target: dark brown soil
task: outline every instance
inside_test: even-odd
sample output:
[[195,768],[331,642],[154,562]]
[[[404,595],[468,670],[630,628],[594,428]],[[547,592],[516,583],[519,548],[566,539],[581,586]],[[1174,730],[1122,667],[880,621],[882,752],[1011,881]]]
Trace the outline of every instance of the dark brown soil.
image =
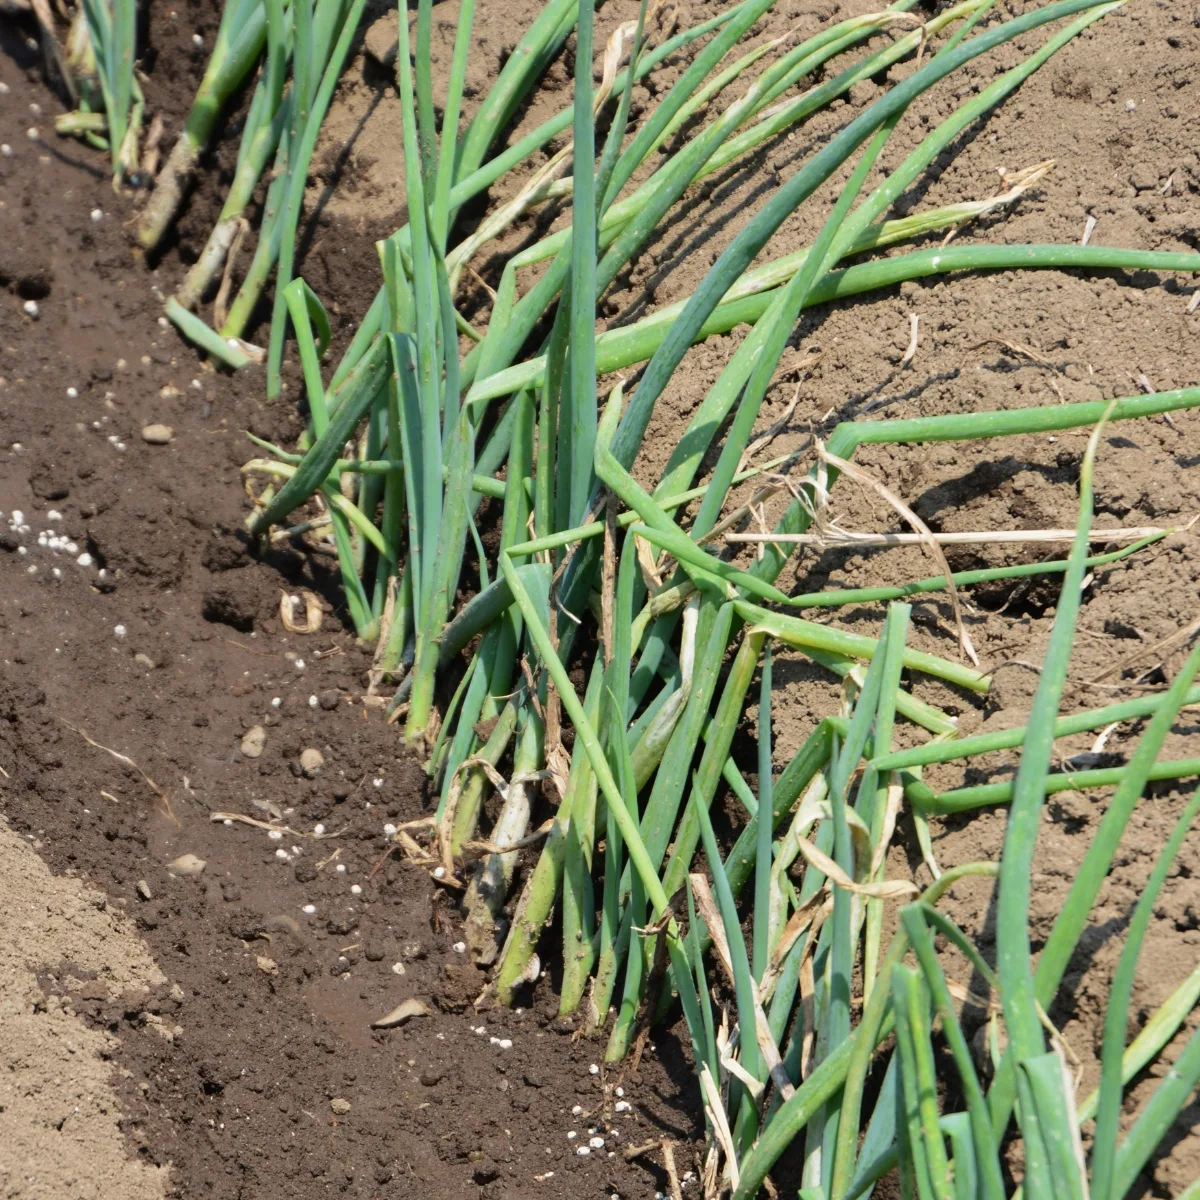
[[[245,509],[238,468],[250,453],[242,429],[286,443],[299,431],[291,408],[261,406],[262,377],[213,375],[159,318],[157,292],[181,270],[178,246],[152,274],[130,253],[128,197],[114,197],[99,158],[70,143],[26,139],[34,102],[47,132],[58,108],[12,26],[4,27],[0,137],[15,153],[0,161],[0,342],[0,513],[0,793],[7,822],[31,838],[52,869],[85,877],[132,917],[169,981],[155,995],[111,1003],[101,987],[76,996],[76,1008],[121,1038],[119,1094],[131,1153],[170,1166],[173,1196],[391,1196],[398,1186],[432,1198],[648,1194],[666,1183],[653,1154],[629,1163],[621,1150],[665,1137],[688,1143],[698,1132],[692,1089],[670,1030],[636,1073],[590,1072],[603,1051],[555,1024],[556,996],[543,985],[527,1011],[474,1011],[486,978],[456,949],[461,926],[451,898],[435,890],[428,873],[390,858],[383,827],[425,815],[424,774],[380,716],[360,705],[371,655],[341,628],[336,562],[283,553],[255,562],[240,532]],[[371,283],[371,238],[333,228],[313,241],[302,268],[308,274],[330,246],[355,245],[361,292],[341,286],[354,271],[330,272],[324,284],[356,314]],[[324,629],[312,638],[287,636],[278,619],[280,592],[304,586],[328,598]],[[369,1025],[409,996],[426,1000],[431,1012],[396,1030],[372,1031]],[[274,842],[259,828],[210,818],[214,811],[264,818],[281,810],[294,834]],[[153,97],[177,116],[196,79],[181,69],[170,94]],[[176,879],[165,865],[185,852],[207,860],[202,876]],[[266,751],[255,761],[238,751],[246,729],[266,728]],[[305,747],[321,749],[326,763],[317,779],[304,779],[297,762]],[[182,223],[184,239],[212,216],[201,194]],[[153,421],[173,427],[170,445],[146,445],[139,431]],[[170,1042],[149,1029],[145,1012],[181,1030]],[[73,540],[70,553],[38,544],[44,530]],[[604,1148],[577,1154],[592,1136],[604,1136]],[[615,1113],[618,1085],[633,1111]],[[18,510],[29,531],[9,527]]]
[[[118,1004],[84,987],[76,1007],[121,1037],[119,1092],[131,1154],[172,1166],[169,1188],[180,1197],[385,1196],[407,1186],[426,1197],[649,1196],[666,1185],[655,1153],[629,1164],[620,1149],[665,1137],[689,1144],[700,1135],[694,1084],[673,1030],[661,1030],[636,1075],[590,1074],[603,1044],[578,1041],[556,1023],[552,979],[539,981],[524,1012],[474,1011],[485,978],[458,951],[460,917],[426,872],[389,856],[383,827],[425,815],[424,774],[380,716],[361,705],[369,656],[342,627],[336,561],[281,552],[256,562],[242,539],[244,429],[286,444],[299,432],[291,407],[261,405],[262,377],[213,375],[159,318],[161,300],[202,244],[222,195],[222,169],[208,172],[159,262],[146,266],[130,253],[130,198],[113,196],[100,156],[50,133],[57,106],[16,26],[0,28],[0,137],[15,153],[0,160],[0,787],[6,821],[32,840],[53,871],[84,876],[133,917],[168,982],[153,997]],[[1186,317],[1187,281],[1053,272],[918,285],[806,316],[801,335],[825,354],[777,451],[799,442],[805,424],[875,404],[903,417],[1130,394],[1143,373],[1159,388],[1195,383],[1200,314]],[[1200,178],[1200,32],[1187,7],[1133,0],[1035,77],[929,185],[922,206],[991,194],[997,171],[1055,156],[1057,173],[984,238],[1076,241],[1088,214],[1100,219],[1094,240],[1147,248],[1195,246]],[[377,287],[373,239],[399,223],[396,99],[358,58],[330,124],[331,144],[320,151],[300,269],[326,301],[343,340]],[[937,529],[976,529],[1071,525],[1084,433],[992,445],[862,454]],[[1093,580],[1072,675],[1081,684],[1135,650],[1151,647],[1197,616],[1200,554],[1191,535]],[[1130,908],[1180,807],[1182,790],[1163,787],[1138,812],[1056,1016],[1085,1068],[1084,1093],[1093,1085],[1106,988]],[[1191,415],[1113,430],[1098,473],[1100,519],[1113,524],[1177,523],[1200,509],[1200,423]],[[968,620],[986,666],[1004,663],[987,704],[916,680],[917,693],[960,714],[964,729],[1022,720],[1053,615],[1054,589],[1042,584],[984,595]],[[1193,968],[1200,935],[1200,844],[1192,838],[1161,900],[1134,996],[1139,1024]],[[177,127],[204,65],[191,36],[216,30],[207,5],[151,8],[148,100]],[[1065,794],[1051,805],[1035,889],[1034,941],[1046,934],[1102,809],[1102,796]],[[716,239],[699,247],[669,234],[613,298],[610,315],[687,294],[740,223],[718,221]],[[690,223],[733,214],[844,117],[836,109],[707,193]],[[693,351],[674,381],[638,469],[653,473],[740,334]],[[810,668],[781,660],[776,669],[780,760],[837,704],[837,690]],[[805,560],[805,587],[888,582],[933,572],[917,550]],[[1200,1111],[1186,1110],[1145,1183],[1145,1195],[1174,1196],[1200,1172]],[[1005,816],[988,811],[934,830],[940,865],[998,856]],[[324,630],[311,638],[288,636],[277,619],[279,594],[305,586],[327,600]],[[957,887],[947,908],[970,931],[990,939],[990,886]],[[945,606],[926,601],[914,612],[914,644],[953,654]],[[482,4],[488,53],[501,54],[531,14]],[[849,528],[893,528],[892,515],[847,487],[838,514]],[[784,3],[762,36],[829,18],[835,4]],[[275,842],[255,826],[210,819],[214,811],[264,818],[264,804],[283,812],[294,835]],[[411,995],[432,1010],[399,1029],[371,1032],[369,1023]],[[559,67],[524,119],[544,119],[570,76]],[[911,312],[921,315],[922,346],[911,369],[898,371]],[[1017,559],[1016,550],[952,555],[956,569]],[[165,865],[185,852],[208,862],[200,877],[174,878]],[[808,241],[816,229],[795,219],[780,232],[780,254]],[[260,759],[239,753],[242,734],[261,723],[267,740]],[[910,830],[892,873],[923,872]],[[881,613],[867,608],[840,615],[845,626],[873,633]],[[1195,755],[1196,729],[1181,724],[1166,753]],[[150,421],[174,427],[170,445],[146,445],[139,432]],[[1010,354],[987,337],[1033,346],[1054,368]],[[298,772],[299,751],[313,747],[326,759],[315,780]],[[771,394],[762,422],[773,422],[791,398],[791,384]],[[1080,685],[1070,703],[1103,704],[1115,693]],[[37,544],[43,530],[74,542],[71,553]],[[636,8],[605,5],[603,34]],[[228,171],[237,142],[223,140],[213,160]],[[1128,754],[1137,731],[1112,737],[1107,750]],[[961,771],[929,772],[934,786],[958,786]],[[145,1011],[178,1032],[171,1041],[148,1028]],[[929,97],[929,116],[948,111],[949,91]],[[584,1157],[575,1152],[596,1130],[606,1145]],[[1143,1101],[1162,1070],[1154,1067],[1133,1094]],[[614,1113],[619,1084],[634,1111]]]

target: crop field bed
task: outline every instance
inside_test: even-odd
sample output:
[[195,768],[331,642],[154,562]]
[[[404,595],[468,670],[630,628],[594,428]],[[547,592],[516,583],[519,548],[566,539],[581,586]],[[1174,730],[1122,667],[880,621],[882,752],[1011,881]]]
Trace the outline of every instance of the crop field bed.
[[[430,681],[430,726],[404,736],[422,696],[421,649],[398,721],[331,538],[301,534],[254,542],[246,525],[275,495],[244,464],[307,447],[306,375],[289,341],[275,400],[270,367],[214,368],[164,315],[223,209],[251,94],[234,92],[165,238],[146,255],[134,236],[148,189],[113,186],[108,153],[53,130],[66,105],[47,80],[31,14],[0,16],[0,910],[0,1178],[6,1198],[206,1197],[654,1198],[736,1193],[697,1073],[694,1033],[679,1003],[623,1003],[620,976],[607,1018],[561,1000],[600,986],[564,952],[560,894],[532,959],[499,1002],[507,951],[464,916],[464,884],[501,836],[502,798],[528,778],[529,836],[519,836],[506,913],[533,876],[580,731],[565,710],[559,760],[514,766],[512,746],[490,768],[478,823],[447,865],[434,822],[445,790],[425,769],[442,717],[452,732],[465,671],[493,631],[477,629]],[[891,219],[987,200],[971,223],[918,236],[907,252],[1050,243],[1192,256],[1189,269],[1089,265],[937,274],[808,304],[793,325],[736,465],[783,473],[728,483],[724,513],[748,504],[734,533],[775,529],[825,445],[854,459],[774,584],[789,596],[838,589],[894,589],[915,579],[1068,558],[1080,515],[1084,456],[1093,444],[1093,537],[1059,709],[1063,715],[1161,695],[1186,668],[1200,624],[1200,396],[1124,421],[1105,402],[1200,386],[1200,9],[1172,0],[1129,0],[1086,28],[951,141],[884,215]],[[410,223],[395,10],[367,3],[306,172],[290,275],[307,283],[329,317],[326,378],[349,348],[390,268],[377,247]],[[1037,703],[1064,575],[993,578],[908,597],[909,616],[876,598],[789,614],[850,634],[904,646],[986,677],[980,687],[906,668],[911,706],[953,717],[960,737],[1046,723]],[[687,189],[596,304],[596,329],[608,335],[695,293],[751,216],[858,116],[931,61],[935,38]],[[730,853],[762,788],[766,760],[778,777],[828,718],[851,740],[863,673],[850,685],[775,633],[768,683],[732,637],[712,663],[714,706],[740,670],[737,720],[692,871],[711,875],[708,845]],[[1105,1022],[1134,908],[1193,793],[1199,762],[1145,786],[1046,1012],[1080,1101],[1100,1084]],[[1049,795],[1035,822],[1027,928],[1035,957],[1052,933],[1125,766],[1150,724],[1150,710],[1055,740],[1050,770],[1092,773]],[[902,806],[875,877],[930,888],[939,872],[1002,859],[1009,807],[945,794],[1011,779],[1021,751],[1012,747],[923,766],[918,784],[945,812]],[[1200,965],[1200,830],[1175,853],[1145,927],[1125,1024],[1132,1040]],[[138,62],[147,123],[161,116],[168,150],[199,87],[221,16],[209,0],[150,0],[139,17]],[[655,490],[706,394],[754,328],[744,322],[691,346],[664,379],[618,507]],[[786,49],[876,7],[864,0],[777,0],[729,55],[764,54],[637,166],[629,191],[684,149]],[[1040,27],[973,59],[913,99],[868,175],[864,196],[952,113],[1044,44]],[[847,445],[830,437],[840,425],[1079,405],[1096,408],[1086,421],[979,439]],[[510,256],[571,225],[569,193],[521,213],[478,248],[454,283],[459,316],[486,331]],[[580,702],[604,665],[627,566],[642,588],[664,548],[611,555],[561,669]],[[541,8],[529,0],[477,0],[461,104],[464,129]],[[448,620],[497,578],[512,543],[542,535],[533,518],[512,537],[503,485],[484,498],[446,604]],[[1184,1196],[1200,1177],[1200,1102],[1189,1098],[1123,1195]],[[993,1078],[987,1031],[1002,1007],[975,966],[942,937],[936,945],[982,1080]],[[572,32],[513,114],[493,153],[572,105],[578,44]],[[1000,918],[996,873],[959,877],[936,902],[995,967]],[[571,140],[571,125],[460,209],[454,242],[488,225]],[[757,263],[815,245],[855,169],[850,157],[781,225]],[[1197,1009],[1128,1085],[1118,1119],[1124,1133],[1200,1027]],[[685,43],[630,90],[630,136],[709,42]],[[812,1180],[803,1133],[770,1161],[761,1195],[793,1196]],[[432,6],[431,78],[441,105],[460,19],[456,0]],[[598,341],[599,440],[610,393],[636,397],[646,358],[613,366]],[[1196,706],[1179,710],[1156,756],[1164,764],[1200,759]],[[718,4],[694,0],[652,14],[650,47],[719,13]],[[605,0],[594,13],[595,86],[611,35],[640,16],[634,0]],[[596,818],[594,915],[601,945],[604,856],[621,864],[624,829]],[[747,994],[712,959],[709,1005],[734,1026]],[[943,8],[919,2],[912,17],[848,50],[848,62],[899,40]],[[948,1042],[937,1041],[938,1099],[952,1112],[966,1104]],[[750,574],[760,546],[717,535],[705,548]],[[735,409],[694,469],[696,487],[721,471]],[[755,1158],[735,1082],[728,1125],[753,1174]],[[242,334],[267,348],[273,291],[266,290]],[[911,893],[876,903],[885,951]],[[977,30],[1036,11],[1034,0],[999,0]],[[892,749],[922,746],[931,734],[897,716]],[[1007,1192],[1023,1175],[1018,1139],[999,1152]],[[865,1113],[887,1086],[879,1059],[863,1077]],[[258,189],[237,269],[251,262],[263,200]],[[848,544],[841,532],[911,535],[906,545]],[[656,961],[659,992],[698,933]],[[527,693],[540,666],[528,642],[513,679]],[[1058,530],[1056,542],[1003,542],[1006,530]],[[532,359],[554,322],[544,318],[513,363]],[[887,1171],[872,1195],[906,1195],[902,1171]],[[752,869],[737,914],[754,941]],[[498,719],[483,712],[470,745],[478,755]],[[864,1017],[857,962],[846,1022]],[[670,911],[688,923],[694,878]],[[307,496],[279,528],[316,516]],[[634,863],[634,903],[653,914]],[[817,67],[809,85],[835,77],[841,61]],[[601,155],[613,102],[594,135]],[[622,1018],[626,1053],[610,1052]]]

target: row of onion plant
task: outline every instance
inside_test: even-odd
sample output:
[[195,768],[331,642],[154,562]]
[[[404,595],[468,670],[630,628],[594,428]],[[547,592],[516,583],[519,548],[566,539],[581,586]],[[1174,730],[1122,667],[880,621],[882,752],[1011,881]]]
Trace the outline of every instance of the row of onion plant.
[[[1089,555],[1092,446],[1082,468],[1080,529],[1066,560],[933,577],[898,586],[796,593],[779,587],[791,537],[810,529],[861,444],[916,446],[1078,429],[1200,406],[1198,388],[1071,406],[837,425],[806,476],[791,459],[754,463],[755,428],[802,311],[934,275],[1020,269],[1198,271],[1200,255],[1085,246],[914,243],[1017,199],[1016,194],[888,218],[936,158],[1116,3],[1061,0],[1000,21],[990,0],[966,0],[922,21],[908,2],[828,25],[811,38],[748,42],[772,0],[747,0],[656,45],[647,3],[598,50],[591,0],[550,0],[467,122],[463,106],[474,4],[464,1],[439,109],[432,69],[432,0],[399,11],[397,68],[409,223],[379,244],[381,290],[335,369],[325,368],[330,321],[292,259],[311,151],[362,11],[358,2],[299,12],[263,6],[266,49],[225,221],[237,221],[275,154],[246,305],[205,331],[191,312],[237,236],[227,224],[172,315],[215,354],[236,364],[251,307],[275,271],[266,394],[279,397],[287,332],[297,349],[311,427],[295,450],[263,444],[245,474],[259,483],[249,527],[256,537],[329,538],[338,553],[349,622],[376,647],[375,687],[428,767],[436,802],[428,819],[398,835],[463,902],[473,958],[491,968],[494,997],[509,1004],[540,976],[543,954],[562,956],[561,1010],[607,1036],[607,1059],[621,1061],[645,1025],[677,1001],[690,1036],[709,1142],[705,1188],[753,1197],[787,1147],[801,1145],[804,1196],[846,1200],[898,1168],[907,1195],[971,1197],[1007,1194],[1000,1152],[1016,1113],[1027,1196],[1126,1195],[1200,1076],[1200,1051],[1193,1042],[1122,1140],[1116,1136],[1124,1085],[1174,1037],[1196,1000],[1200,982],[1192,976],[1127,1047],[1124,1028],[1138,938],[1197,804],[1190,803],[1140,902],[1115,982],[1098,1095],[1076,1105],[1045,1020],[1130,814],[1149,780],[1195,775],[1200,762],[1158,760],[1179,706],[1195,700],[1196,655],[1163,695],[1058,717],[1084,571],[1136,552],[1162,531],[1110,552]],[[972,665],[908,647],[909,598],[946,592],[1036,574],[1062,575],[1062,597],[1029,728],[960,739],[955,721],[902,686],[909,671],[982,695],[990,678]],[[896,70],[884,92],[806,156],[745,220],[691,296],[628,325],[597,332],[597,308],[705,176],[753,165],[755,154],[867,80]],[[1029,945],[1029,872],[1045,795],[1081,781],[1049,770],[1055,737],[1135,717],[1149,722],[1131,763],[1086,783],[1117,791],[1037,966]],[[1011,816],[1001,862],[951,864],[927,890],[884,872],[899,813],[906,804],[927,847],[930,817],[1007,802]],[[639,458],[659,400],[691,345],[749,325],[651,487]],[[845,701],[777,772],[772,741],[772,655],[797,653],[842,681]],[[1042,44],[966,99],[870,190],[885,145],[914,103],[942,80],[1015,39]],[[1000,998],[1006,1047],[995,1037],[993,1081],[985,1092],[937,946],[962,952]],[[462,317],[460,295],[471,266],[534,209],[570,203],[570,224],[506,259],[482,329]],[[571,34],[576,60],[573,104],[499,151],[496,139]],[[1001,932],[995,969],[938,906],[958,880],[996,878]],[[745,483],[793,498],[757,559],[743,566],[712,543],[748,510],[730,498]],[[1022,762],[1013,783],[934,794],[919,768],[1020,745]],[[810,247],[762,260],[779,227],[845,167],[851,172]],[[877,639],[800,616],[801,612],[890,603]],[[759,768],[752,789],[731,755],[757,677]],[[633,83],[666,61],[681,68],[636,127],[631,120]],[[722,787],[738,798],[746,818],[723,851],[709,813]],[[935,1027],[957,1072],[959,1109],[939,1111]],[[459,232],[462,206],[492,187],[500,196],[472,231]],[[931,735],[916,751],[892,748],[899,721]],[[866,1077],[884,1055],[883,1086],[866,1112]],[[1088,1165],[1079,1128],[1094,1116],[1098,1136]],[[635,378],[600,393],[599,377],[632,370]],[[885,941],[885,906],[901,902],[898,928]],[[499,815],[484,828],[485,800],[496,790]],[[544,794],[553,812],[540,827],[532,819]]]

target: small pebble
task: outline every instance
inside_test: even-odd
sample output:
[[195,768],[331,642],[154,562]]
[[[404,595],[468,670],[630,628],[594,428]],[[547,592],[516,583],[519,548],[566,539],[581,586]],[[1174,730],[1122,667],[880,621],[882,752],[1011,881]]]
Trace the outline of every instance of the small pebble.
[[31,299],[24,302],[23,307],[23,311],[30,317],[34,319],[38,318],[40,311],[39,307],[36,301]]
[[1126,110],[1131,112],[1136,110],[1137,105],[1136,101],[1131,99],[1126,101],[1125,106]]
[[576,1148],[576,1154],[579,1156],[589,1156],[591,1153],[591,1148],[586,1145],[582,1145]]
[[315,905],[309,904],[303,905],[301,911],[309,915],[315,914],[316,910]]
[[343,1115],[351,1110],[351,1105],[348,1101],[342,1098],[336,1098],[330,1101],[331,1110],[336,1114]]
[[440,879],[445,877],[446,873],[445,869],[442,865],[434,869],[433,874],[434,877]]
[[362,890],[361,885],[355,884],[351,886],[350,890],[352,894],[357,896],[362,894]]
[[576,1131],[572,1130],[567,1133],[568,1140],[574,1140],[577,1136]]
[[314,826],[313,833],[319,836],[322,835],[326,832],[326,828],[323,823],[319,823]]
[[615,1104],[614,1108],[617,1113],[623,1113],[631,1111],[631,1106],[629,1102],[622,1100]]
[[232,827],[234,824],[234,820],[226,818],[222,822],[225,827]]
[[285,848],[280,848],[275,851],[275,857],[282,861],[286,861],[291,857]]
[[293,661],[293,665],[296,670],[305,670],[305,664],[304,659],[298,658]]
[[8,143],[0,144],[0,155],[7,157],[11,157],[13,154],[12,147]]
[[31,141],[37,141],[39,138],[39,130],[35,127],[31,127],[27,129],[27,138]]
[[127,631],[125,626],[122,624],[117,624],[113,629],[113,635],[119,639],[123,639],[126,635]]
[[466,952],[466,942],[460,941],[453,944],[452,948],[454,952],[461,954]]
[[391,969],[394,974],[399,975],[405,975],[405,968],[402,962],[394,962]]
[[94,208],[90,214],[91,220],[95,223],[100,222],[103,218],[103,211],[99,208]]
[[269,839],[275,841],[282,840],[283,836],[282,831],[274,829],[269,830],[267,835]]
[[592,1063],[589,1067],[589,1074],[594,1075],[598,1075],[600,1070],[597,1064]]
[[397,831],[397,827],[394,824],[388,823],[383,826],[383,831],[385,835],[390,836],[394,835]]
[[373,786],[377,789],[381,789],[384,784],[384,779],[381,777],[376,777],[373,781]]
[[316,695],[310,695],[308,702],[309,707],[314,709],[318,707],[319,703],[318,699]]
[[622,1086],[618,1086],[615,1090],[615,1093],[618,1098],[622,1098],[625,1094]]
[[346,865],[340,863],[336,865],[336,872],[343,875],[346,871]]
[[604,1145],[604,1138],[597,1136],[595,1136],[589,1139],[589,1144],[592,1149],[601,1149]]
[[277,709],[281,707],[282,701],[280,697],[274,697],[270,703],[272,708]]
[[582,1115],[583,1109],[581,1105],[575,1104],[571,1110],[571,1114],[575,1116]]
[[82,567],[88,567],[92,565],[94,560],[90,554],[86,552],[79,554],[76,560],[77,564]]
[[32,101],[29,105],[29,111],[34,116],[40,116],[42,111],[40,104]]
[[174,435],[174,430],[169,425],[158,423],[153,423],[142,427],[141,436],[146,443],[154,445],[164,445],[170,443]]
[[79,394],[77,389],[73,386],[66,389],[66,394],[68,398],[73,399],[77,398]]

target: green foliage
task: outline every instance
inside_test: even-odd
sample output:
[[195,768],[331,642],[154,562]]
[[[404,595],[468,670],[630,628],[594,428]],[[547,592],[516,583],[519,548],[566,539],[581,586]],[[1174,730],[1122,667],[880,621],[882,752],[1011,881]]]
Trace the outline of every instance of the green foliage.
[[[999,1152],[1006,1136],[1022,1141],[1025,1196],[1125,1195],[1200,1076],[1195,1040],[1122,1141],[1115,1133],[1125,1085],[1178,1031],[1197,995],[1189,982],[1126,1048],[1125,1015],[1139,932],[1154,901],[1139,906],[1115,986],[1099,1095],[1077,1111],[1046,1017],[1133,809],[1150,779],[1200,773],[1200,762],[1159,762],[1163,739],[1182,705],[1196,700],[1197,654],[1164,695],[1060,717],[1084,572],[1145,547],[1088,556],[1093,445],[1082,471],[1079,533],[1066,560],[918,580],[902,586],[795,595],[779,585],[787,550],[775,543],[741,567],[714,550],[736,484],[792,462],[746,467],[753,429],[802,310],[912,279],[972,270],[1133,268],[1196,272],[1200,256],[1086,247],[964,244],[881,253],[967,221],[985,209],[967,202],[888,221],[890,207],[959,135],[1116,4],[1060,0],[999,21],[989,0],[968,0],[921,24],[908,3],[834,25],[790,48],[742,45],[770,0],[746,0],[667,44],[696,43],[693,60],[635,128],[628,128],[632,82],[661,61],[646,11],[613,37],[630,62],[597,89],[590,0],[550,0],[465,128],[459,129],[473,6],[464,5],[445,92],[430,78],[430,1],[400,15],[398,68],[409,223],[379,245],[383,287],[326,384],[324,309],[290,270],[303,176],[358,7],[321,26],[322,1],[295,11],[294,43],[323,68],[294,72],[279,154],[301,176],[276,195],[279,267],[267,389],[277,395],[287,321],[296,335],[312,422],[301,452],[247,465],[276,479],[248,524],[257,537],[303,508],[332,528],[354,626],[377,645],[376,682],[394,687],[406,739],[426,752],[439,801],[428,854],[440,877],[463,884],[471,953],[506,1004],[539,975],[546,925],[562,904],[563,1007],[592,1032],[610,1024],[607,1057],[620,1059],[645,1021],[679,999],[700,1073],[714,1172],[737,1200],[754,1197],[785,1148],[799,1146],[805,1196],[848,1200],[896,1168],[906,1195],[994,1200],[1006,1193]],[[667,222],[687,188],[920,48],[919,61],[769,193],[688,299],[598,336],[596,304]],[[1028,727],[959,739],[954,721],[901,686],[906,669],[984,694],[991,680],[970,666],[909,648],[906,597],[1041,573],[1062,577],[1055,626]],[[793,498],[776,532],[806,531],[859,446],[977,440],[1086,428],[1200,405],[1200,388],[1097,403],[838,425],[819,468],[790,480]],[[1036,968],[1029,943],[1029,878],[1046,794],[1085,781],[1117,785],[1109,810]],[[953,865],[924,893],[886,873],[887,852],[904,803],[927,838],[929,814],[1010,803],[1002,861]],[[752,325],[651,485],[638,459],[658,401],[691,344],[741,324]],[[889,137],[918,97],[968,63],[1019,38],[1026,48],[1050,25],[1046,39],[953,111],[872,192],[863,193]],[[845,699],[777,776],[773,768],[771,655],[787,648],[841,680]],[[506,260],[486,328],[472,330],[455,308],[458,281],[480,249],[536,204],[570,196],[573,223]],[[935,938],[965,952],[1000,1000],[1007,1043],[985,1090]],[[1056,737],[1142,716],[1150,721],[1132,762],[1101,777],[1050,771]],[[491,145],[572,31],[577,46],[574,104],[492,158]],[[937,907],[958,879],[999,877],[997,972]],[[457,243],[460,206],[570,129],[571,174],[564,154]],[[1016,780],[937,795],[920,778],[921,766],[1022,746]],[[753,267],[776,230],[834,176],[847,179],[810,248]],[[504,917],[518,848],[526,843],[534,778],[558,793],[539,859]],[[894,602],[878,639],[801,618],[796,609]],[[748,788],[730,754],[758,673],[758,792]],[[749,814],[724,858],[709,814],[723,780]],[[499,772],[503,805],[482,861],[463,862]],[[725,1031],[714,1017],[711,972],[723,972],[736,1000]],[[597,397],[597,375],[642,364],[637,386]],[[1159,861],[1146,896],[1159,887],[1196,811],[1192,803]],[[866,1078],[878,1053],[891,1056],[874,1111],[865,1112]],[[1085,1113],[1108,1132],[1089,1168],[1079,1131]],[[706,102],[765,63],[738,99],[707,116]],[[499,539],[489,542],[475,522],[485,496],[497,502]],[[913,749],[892,749],[899,721],[934,735]],[[471,554],[482,578],[477,596],[456,608]],[[937,1046],[945,1044],[957,1079],[939,1089]],[[885,941],[884,906],[900,901],[900,927]],[[597,654],[579,642],[593,616],[601,629]],[[607,104],[616,110],[602,145],[595,124]],[[439,721],[439,680],[456,683]],[[568,668],[582,655],[588,682],[580,688]]]

